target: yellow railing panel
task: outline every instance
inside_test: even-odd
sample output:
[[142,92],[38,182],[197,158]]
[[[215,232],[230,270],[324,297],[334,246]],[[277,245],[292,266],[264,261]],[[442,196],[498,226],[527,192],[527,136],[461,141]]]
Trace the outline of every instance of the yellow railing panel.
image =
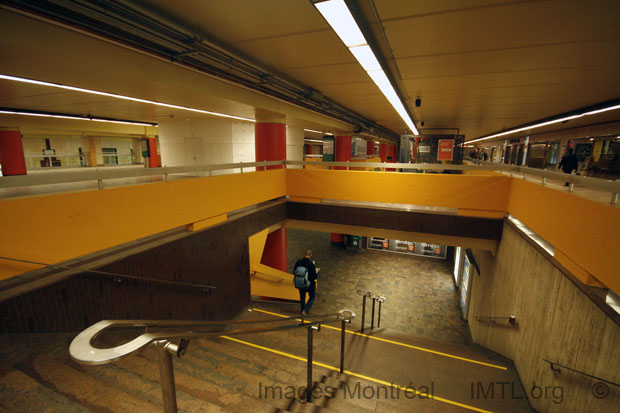
[[[185,225],[221,215],[234,210],[286,195],[286,172],[282,169],[259,172],[190,179],[165,183],[131,186],[0,201],[0,256],[49,263],[56,263],[115,246]],[[38,268],[37,266],[0,260],[0,280]]]

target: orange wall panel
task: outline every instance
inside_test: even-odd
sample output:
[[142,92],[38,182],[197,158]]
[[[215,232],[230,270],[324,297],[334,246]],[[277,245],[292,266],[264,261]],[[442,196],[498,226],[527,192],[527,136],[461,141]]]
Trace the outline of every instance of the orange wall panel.
[[[226,213],[241,208],[286,195],[285,170],[272,170],[259,172],[190,179],[166,183],[150,184],[0,201],[0,256],[47,263],[55,263],[94,252]],[[0,260],[0,280],[35,269],[35,266]]]
[[405,204],[491,211],[506,211],[510,188],[510,178],[506,176],[489,176],[395,173],[387,172],[383,173],[358,171],[295,170],[290,169],[287,172],[287,192],[290,196],[325,199],[352,200],[358,201]]
[[519,179],[512,179],[511,190],[508,208],[509,212],[561,252],[558,257],[566,256],[610,288],[616,292],[620,292],[620,255],[617,250],[620,243],[620,209],[579,197],[575,195],[551,189]]

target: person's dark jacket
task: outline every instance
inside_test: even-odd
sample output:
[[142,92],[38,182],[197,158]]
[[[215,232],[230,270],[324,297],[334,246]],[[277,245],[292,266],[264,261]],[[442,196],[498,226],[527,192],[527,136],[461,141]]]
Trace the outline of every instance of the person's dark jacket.
[[294,268],[294,270],[301,266],[305,267],[308,271],[308,278],[311,282],[311,286],[314,285],[314,281],[317,279],[317,275],[315,266],[312,261],[308,258],[304,257],[296,262]]
[[577,170],[578,168],[578,161],[577,157],[574,153],[571,153],[564,155],[559,165],[560,168],[562,168],[563,172],[566,173],[570,174],[573,170]]

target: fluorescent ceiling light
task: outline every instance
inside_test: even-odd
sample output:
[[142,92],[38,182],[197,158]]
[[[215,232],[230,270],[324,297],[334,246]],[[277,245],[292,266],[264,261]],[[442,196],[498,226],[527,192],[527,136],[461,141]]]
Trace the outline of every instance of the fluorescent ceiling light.
[[322,2],[314,3],[315,6],[342,41],[349,49],[356,59],[387,98],[402,119],[415,135],[420,135],[414,123],[394,89],[391,83],[382,69],[377,59],[368,44],[346,4],[343,0],[328,0]]
[[348,48],[354,56],[364,69],[364,70],[368,72],[375,71],[383,71],[379,63],[374,54],[368,45],[364,45],[362,46]]
[[203,110],[182,106],[170,104],[132,97],[110,93],[81,88],[48,82],[0,74],[0,79],[16,81],[26,83],[52,87],[68,90],[92,94],[102,96],[111,97],[119,99],[154,105],[162,107],[166,107],[176,109],[189,111],[204,114],[252,122],[257,122],[253,119],[246,118],[219,113]]
[[304,131],[308,131],[309,132],[322,134],[325,133],[317,130],[315,130],[307,129],[303,129]]
[[605,108],[570,116],[565,117],[532,125],[514,129],[491,135],[484,137],[479,138],[466,142],[468,143],[472,143],[490,139],[501,136],[503,136],[523,131],[528,130],[534,129],[553,124],[559,123],[578,118],[585,116],[592,115],[609,111],[614,110],[620,109],[620,105],[616,105]]
[[306,139],[308,138],[304,139],[304,141],[313,142],[319,143],[323,143],[323,140],[313,139]]
[[45,113],[29,112],[12,111],[4,110],[0,110],[0,114],[8,114],[29,116],[44,117],[77,120],[81,120],[99,122],[113,123],[118,124],[124,124],[140,126],[149,126],[158,127],[158,125],[153,123],[144,123],[140,122],[126,121],[86,117],[66,115],[50,114]]
[[348,47],[352,47],[367,44],[366,40],[361,32],[348,8],[343,0],[332,0],[314,4],[319,11],[327,21],[343,42]]

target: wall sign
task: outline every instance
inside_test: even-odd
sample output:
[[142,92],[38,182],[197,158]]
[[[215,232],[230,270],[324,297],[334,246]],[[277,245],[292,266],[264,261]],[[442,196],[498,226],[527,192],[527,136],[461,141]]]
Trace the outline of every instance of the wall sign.
[[454,139],[440,139],[438,142],[438,147],[437,160],[453,161]]

